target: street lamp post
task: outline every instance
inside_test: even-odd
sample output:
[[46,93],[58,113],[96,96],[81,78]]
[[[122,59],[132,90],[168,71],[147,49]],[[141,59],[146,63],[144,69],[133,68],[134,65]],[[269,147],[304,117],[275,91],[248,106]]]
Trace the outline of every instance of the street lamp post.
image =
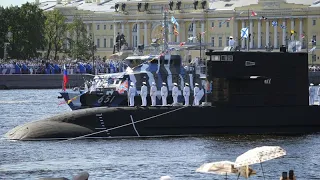
[[4,60],[8,59],[7,58],[7,46],[11,43],[4,43]]

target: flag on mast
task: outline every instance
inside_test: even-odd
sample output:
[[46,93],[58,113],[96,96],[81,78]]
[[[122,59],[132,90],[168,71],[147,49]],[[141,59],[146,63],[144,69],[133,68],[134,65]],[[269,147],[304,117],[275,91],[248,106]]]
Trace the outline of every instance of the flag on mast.
[[66,66],[64,65],[63,81],[63,91],[66,91],[66,86],[68,82],[68,76]]

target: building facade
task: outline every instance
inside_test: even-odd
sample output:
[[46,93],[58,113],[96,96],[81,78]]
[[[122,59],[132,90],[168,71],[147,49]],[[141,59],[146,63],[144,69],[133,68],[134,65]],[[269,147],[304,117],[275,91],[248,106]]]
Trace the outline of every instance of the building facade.
[[[309,64],[320,64],[320,43],[316,41],[320,38],[320,1],[308,0],[299,1],[297,0],[234,0],[206,1],[202,0],[198,1],[190,0],[177,1],[157,0],[133,1],[121,0],[78,0],[74,1],[68,0],[55,0],[57,1],[40,2],[36,1],[43,10],[48,11],[55,9],[60,10],[67,18],[70,23],[75,15],[80,16],[87,26],[87,30],[91,35],[97,48],[96,56],[107,57],[111,55],[113,51],[113,47],[118,32],[124,34],[128,44],[128,48],[132,50],[140,44],[149,45],[153,39],[162,38],[162,26],[163,18],[162,11],[166,10],[170,13],[169,21],[172,15],[177,21],[179,25],[174,28],[172,23],[169,23],[169,43],[174,44],[179,44],[183,42],[187,45],[194,45],[199,43],[195,37],[202,33],[202,41],[207,48],[219,50],[228,45],[229,36],[233,36],[242,49],[263,50],[267,46],[273,46],[275,51],[282,45],[286,45],[292,40],[301,40],[302,44],[302,51],[308,51],[316,46],[315,51],[309,52]],[[242,28],[248,28],[250,36],[250,42],[247,42],[245,38],[241,38],[241,32]],[[199,56],[199,51],[194,51],[191,55]],[[175,28],[178,33],[174,32]]]

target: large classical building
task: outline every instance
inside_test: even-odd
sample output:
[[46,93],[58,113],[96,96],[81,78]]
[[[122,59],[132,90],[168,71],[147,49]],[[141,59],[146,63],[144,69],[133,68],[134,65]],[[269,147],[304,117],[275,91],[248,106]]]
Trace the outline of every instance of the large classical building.
[[[70,23],[75,15],[81,16],[83,20],[87,25],[87,29],[89,33],[93,34],[94,40],[97,47],[97,55],[101,57],[108,56],[112,54],[115,38],[118,32],[123,33],[126,37],[128,43],[129,49],[136,47],[140,44],[149,45],[153,39],[162,38],[162,25],[163,17],[162,13],[163,7],[170,13],[169,21],[172,15],[179,24],[176,28],[178,34],[173,32],[172,23],[170,23],[169,30],[169,42],[172,44],[178,44],[185,41],[185,45],[193,45],[199,43],[196,38],[190,38],[202,33],[203,35],[202,43],[206,44],[208,48],[212,48],[218,50],[228,45],[229,36],[233,36],[237,43],[244,49],[250,48],[252,50],[265,49],[266,46],[273,46],[276,51],[280,46],[285,45],[292,40],[302,40],[302,51],[310,51],[313,47],[317,47],[315,50],[309,53],[309,64],[320,64],[320,43],[315,41],[320,38],[320,0],[241,0],[201,0],[197,1],[193,0],[174,0],[170,1],[166,0],[63,0],[40,2],[36,0],[40,8],[46,11],[58,9],[66,16]],[[242,28],[248,28],[251,41],[247,44],[245,38],[241,38],[241,32]],[[196,51],[192,53],[197,56],[200,51]]]

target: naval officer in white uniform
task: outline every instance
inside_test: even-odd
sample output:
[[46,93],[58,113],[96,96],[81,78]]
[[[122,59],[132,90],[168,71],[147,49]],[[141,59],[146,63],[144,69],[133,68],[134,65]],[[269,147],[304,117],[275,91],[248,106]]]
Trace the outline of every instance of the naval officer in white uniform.
[[190,92],[190,88],[188,83],[185,83],[185,86],[183,90],[183,94],[185,102],[185,106],[189,106],[189,100]]
[[167,90],[166,83],[163,82],[162,84],[163,86],[161,88],[161,92],[160,92],[162,100],[162,106],[166,106],[167,104],[168,88]]
[[151,85],[150,89],[151,104],[153,104],[150,106],[156,106],[156,102],[157,88],[155,85],[155,82],[152,82],[152,87]]
[[141,106],[146,106],[147,104],[147,98],[146,100],[148,92],[147,89],[146,82],[141,83],[144,85],[141,87],[141,91],[140,96],[141,96],[142,104]]
[[200,90],[198,86],[200,85],[197,83],[195,83],[194,92],[194,104],[195,106],[199,106],[200,101],[199,96],[199,94],[198,94]]
[[234,41],[233,36],[230,36],[229,39],[229,46],[234,47],[235,45],[235,39]]
[[310,105],[314,105],[314,101],[315,91],[314,84],[311,83],[309,87],[309,103]]
[[179,91],[179,90],[177,86],[177,83],[173,83],[174,87],[172,89],[173,105],[178,103],[178,97],[179,93],[178,95]]
[[134,106],[134,98],[136,94],[136,88],[134,87],[134,83],[132,82],[131,81],[128,93],[129,95],[129,104],[130,106]]

